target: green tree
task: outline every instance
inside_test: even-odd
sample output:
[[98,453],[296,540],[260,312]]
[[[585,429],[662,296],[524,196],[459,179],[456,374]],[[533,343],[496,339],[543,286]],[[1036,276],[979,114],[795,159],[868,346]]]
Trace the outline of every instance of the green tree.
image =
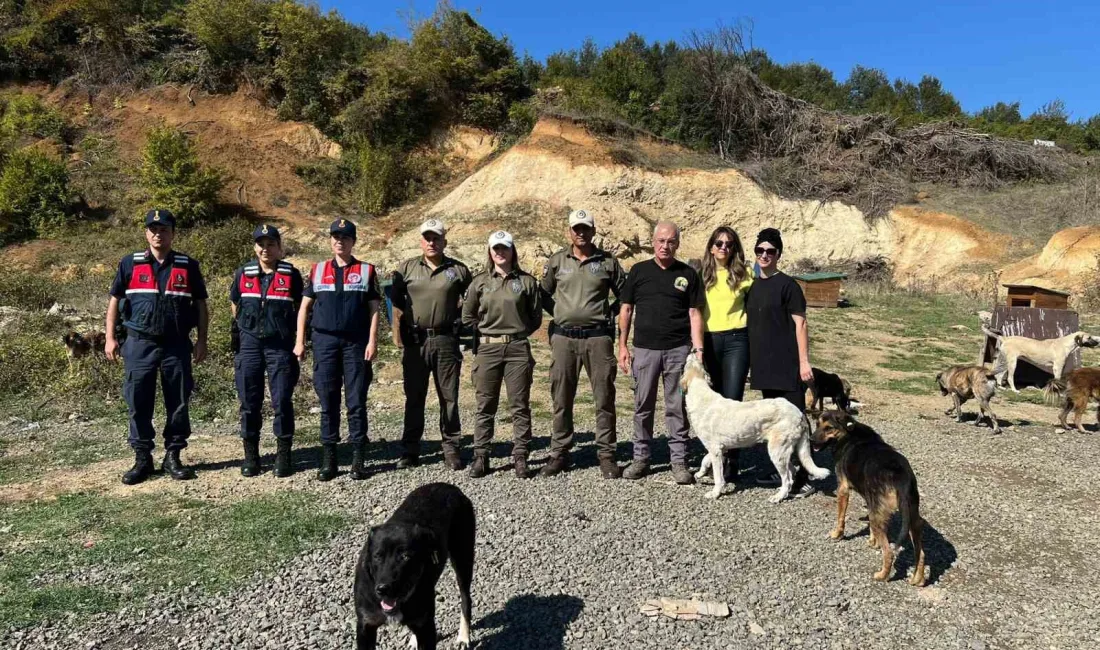
[[187,225],[212,217],[215,211],[219,192],[227,180],[222,170],[201,166],[195,146],[185,133],[175,128],[164,126],[153,128],[149,133],[143,150],[140,171],[141,184],[148,195],[152,207],[169,209],[175,214],[179,225]]
[[218,64],[239,63],[256,59],[259,54],[260,35],[266,21],[271,3],[267,0],[190,0],[184,7],[184,26],[209,53],[212,61]]
[[850,73],[848,78],[842,86],[845,98],[845,110],[857,113],[884,113],[889,112],[895,101],[894,91],[886,75],[882,70],[855,65]]

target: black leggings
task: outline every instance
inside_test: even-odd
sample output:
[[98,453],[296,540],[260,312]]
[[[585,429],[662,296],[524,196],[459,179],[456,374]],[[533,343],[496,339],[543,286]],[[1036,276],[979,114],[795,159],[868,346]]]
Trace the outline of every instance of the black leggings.
[[[763,398],[783,398],[795,405],[804,415],[806,410],[805,398],[807,386],[800,382],[798,390],[789,391],[770,389],[765,389],[761,390]],[[796,469],[792,486],[792,493],[796,492],[802,488],[808,480],[808,474],[798,461],[796,455],[794,460]]]

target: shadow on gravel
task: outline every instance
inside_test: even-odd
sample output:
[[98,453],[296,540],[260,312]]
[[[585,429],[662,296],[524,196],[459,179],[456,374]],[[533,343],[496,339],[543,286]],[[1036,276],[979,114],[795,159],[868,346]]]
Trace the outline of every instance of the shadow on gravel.
[[562,650],[565,646],[564,640],[568,624],[577,618],[584,607],[583,599],[568,595],[545,596],[521,595],[509,599],[503,609],[482,618],[476,626],[481,630],[493,630],[488,636],[474,635],[477,640],[474,647],[480,650],[511,650],[518,647],[527,650]]
[[[927,568],[927,577],[925,586],[935,585],[957,558],[956,548],[944,537],[926,520],[923,532],[923,543]],[[913,565],[915,558],[910,544],[907,541],[904,545],[905,550],[899,554],[895,562],[896,576],[902,579]],[[895,528],[891,527],[890,539],[896,539],[900,528],[900,520]]]

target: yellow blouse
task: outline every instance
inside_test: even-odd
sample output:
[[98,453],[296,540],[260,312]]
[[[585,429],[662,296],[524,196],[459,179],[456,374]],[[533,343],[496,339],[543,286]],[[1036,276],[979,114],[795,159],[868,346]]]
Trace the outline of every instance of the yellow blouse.
[[706,306],[704,310],[704,318],[705,332],[719,332],[735,329],[745,328],[747,324],[747,315],[745,309],[746,298],[753,281],[751,270],[744,279],[735,289],[731,289],[728,284],[729,270],[721,268],[715,270],[717,278],[714,286],[706,290]]

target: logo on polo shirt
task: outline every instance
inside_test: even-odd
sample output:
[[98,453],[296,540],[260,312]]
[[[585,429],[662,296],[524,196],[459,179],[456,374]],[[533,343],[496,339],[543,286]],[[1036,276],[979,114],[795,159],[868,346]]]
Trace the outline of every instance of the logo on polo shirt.
[[139,280],[144,283],[145,282],[149,282],[151,277],[147,274],[140,274],[139,276]]
[[173,288],[186,288],[186,282],[185,278],[183,274],[175,274],[173,281]]
[[681,292],[685,291],[688,287],[688,278],[681,276],[676,278],[674,282],[674,287]]
[[284,277],[279,277],[277,281],[279,286],[284,286],[286,285],[286,281]]
[[603,269],[601,263],[597,263],[593,264],[590,264],[588,268],[589,273],[595,275],[600,273]]
[[250,289],[253,288],[254,284],[254,283],[250,281],[246,281],[245,286],[246,289]]
[[447,268],[444,272],[445,276],[449,281],[453,281],[457,279],[457,272],[452,268]]
[[351,273],[348,277],[348,282],[352,284],[356,284],[362,282],[362,276],[357,273]]
[[518,294],[522,292],[522,283],[517,279],[513,279],[509,284],[510,288],[513,293]]

